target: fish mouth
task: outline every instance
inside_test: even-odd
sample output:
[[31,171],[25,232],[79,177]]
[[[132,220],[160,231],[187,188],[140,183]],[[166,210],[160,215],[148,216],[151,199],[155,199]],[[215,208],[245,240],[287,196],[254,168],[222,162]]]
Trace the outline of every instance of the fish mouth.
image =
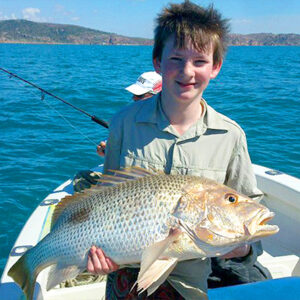
[[253,221],[249,226],[244,226],[246,227],[248,232],[251,236],[251,238],[264,237],[275,234],[279,231],[279,227],[277,225],[267,224],[275,215],[274,213],[269,211],[269,210],[266,211],[264,210]]

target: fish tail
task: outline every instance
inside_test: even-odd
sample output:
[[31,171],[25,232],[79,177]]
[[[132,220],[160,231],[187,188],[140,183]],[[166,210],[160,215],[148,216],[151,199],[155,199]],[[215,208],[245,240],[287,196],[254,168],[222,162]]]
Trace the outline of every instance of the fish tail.
[[26,296],[26,299],[31,300],[33,299],[33,296],[36,278],[38,274],[38,273],[35,269],[32,273],[29,267],[28,261],[28,257],[27,253],[21,257],[10,269],[8,273],[9,276],[13,278],[16,283],[21,287],[24,292]]

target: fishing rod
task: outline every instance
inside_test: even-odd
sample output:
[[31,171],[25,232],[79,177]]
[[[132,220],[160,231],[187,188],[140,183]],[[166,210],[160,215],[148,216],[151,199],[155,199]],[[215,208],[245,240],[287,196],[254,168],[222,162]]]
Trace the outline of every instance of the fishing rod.
[[93,121],[102,126],[106,128],[109,128],[108,123],[103,120],[100,119],[95,116],[90,114],[83,110],[77,107],[63,99],[40,87],[33,83],[28,81],[13,73],[7,70],[0,67],[0,70],[30,85],[39,90],[43,93],[42,96],[42,101],[45,93],[46,94],[70,106],[74,109],[90,117],[92,121]]

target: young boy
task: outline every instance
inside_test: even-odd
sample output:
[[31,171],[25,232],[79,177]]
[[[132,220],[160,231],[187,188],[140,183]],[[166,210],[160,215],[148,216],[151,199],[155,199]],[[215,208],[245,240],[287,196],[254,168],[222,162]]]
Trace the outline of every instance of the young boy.
[[[205,9],[186,0],[183,4],[174,4],[164,9],[157,19],[153,53],[153,63],[156,71],[162,75],[163,85],[161,93],[147,100],[135,103],[124,109],[114,117],[110,125],[110,132],[107,144],[104,171],[135,165],[145,168],[155,168],[169,174],[188,174],[208,177],[225,184],[245,194],[258,199],[262,196],[257,187],[248,152],[245,134],[235,122],[213,110],[205,101],[202,96],[211,79],[217,76],[221,68],[225,49],[224,42],[228,29],[227,23],[213,7]],[[169,277],[155,293],[147,299],[206,299],[207,279],[211,271],[211,259],[196,259],[179,263]],[[130,292],[138,273],[138,269],[130,268],[121,269],[100,250],[92,247],[88,260],[88,271],[101,274],[109,274],[106,292],[106,299],[133,299],[137,297],[135,290]],[[218,270],[232,257],[238,257],[234,262],[238,267],[233,266],[231,270],[226,269],[223,273],[243,271],[234,283],[241,282],[245,269],[248,275],[252,273],[256,259],[256,246],[239,248],[227,255],[225,260],[219,259],[214,261]],[[222,270],[213,276],[218,282],[222,280]],[[252,277],[246,279],[252,282]],[[147,297],[142,294],[141,299]]]

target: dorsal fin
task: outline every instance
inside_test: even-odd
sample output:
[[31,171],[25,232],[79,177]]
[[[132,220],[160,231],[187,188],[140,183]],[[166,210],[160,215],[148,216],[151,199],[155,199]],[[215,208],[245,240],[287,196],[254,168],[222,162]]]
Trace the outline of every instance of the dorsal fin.
[[70,203],[74,203],[78,201],[81,201],[83,197],[86,197],[89,193],[87,189],[86,191],[85,191],[81,193],[77,193],[73,195],[64,197],[55,207],[52,215],[51,222],[51,229],[52,229],[57,220],[64,210]]
[[131,166],[133,167],[128,167],[122,168],[119,170],[108,170],[114,174],[124,175],[130,177],[142,177],[152,175],[157,175],[158,173],[157,171],[153,169],[149,170],[139,167],[135,166]]
[[93,185],[88,189],[84,190],[83,192],[77,193],[71,196],[67,196],[60,201],[56,206],[53,212],[51,222],[51,229],[53,227],[59,217],[67,206],[71,203],[80,202],[83,198],[87,198],[91,194],[109,186],[113,186],[132,180],[136,180],[143,177],[154,175],[164,174],[163,172],[155,170],[156,169],[147,170],[143,168],[135,166],[131,166],[133,167],[128,167],[117,170],[108,170],[113,175],[107,174],[103,174],[97,181],[97,185]]
[[[148,170],[144,168],[137,166],[133,166],[131,167],[127,167],[122,170],[124,170],[129,172],[132,173],[142,176],[154,175],[158,175],[161,171],[159,171],[151,167],[150,166],[150,170]],[[164,174],[163,171],[162,173]]]
[[101,185],[102,187],[102,183],[106,184],[115,185],[131,180],[135,180],[143,177],[156,175],[163,174],[165,173],[160,173],[160,172],[153,169],[151,170],[147,170],[143,168],[135,166],[131,166],[133,167],[129,167],[123,168],[119,170],[107,170],[113,175],[106,174],[102,175],[98,180],[97,178],[97,182],[101,183],[100,187]]

